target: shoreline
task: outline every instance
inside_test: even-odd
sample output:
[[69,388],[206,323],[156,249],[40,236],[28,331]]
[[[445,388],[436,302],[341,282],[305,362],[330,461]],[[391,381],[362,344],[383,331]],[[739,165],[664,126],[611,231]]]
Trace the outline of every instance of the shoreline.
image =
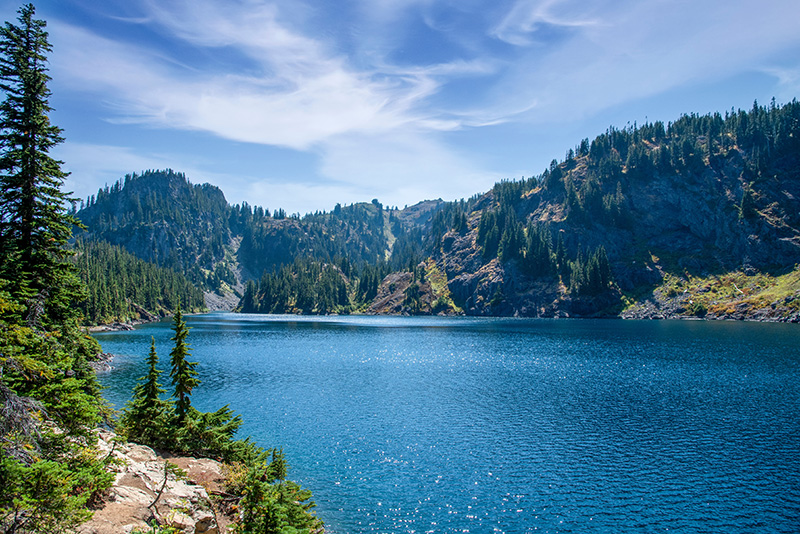
[[[158,322],[172,317],[174,314],[159,315],[149,314],[149,316],[144,318],[135,319],[127,321],[113,321],[113,322],[82,326],[91,334],[105,332],[130,331],[134,330],[136,326]],[[190,316],[225,311],[232,311],[234,310],[214,309],[206,309],[208,310],[197,312],[198,311],[190,312],[183,311],[183,316]]]
[[91,325],[86,327],[90,334],[91,333],[121,331],[132,331],[137,326],[143,324],[160,321],[163,317],[159,317],[152,319],[137,319],[130,321],[123,321],[125,322],[118,321],[96,325]]
[[101,352],[96,359],[88,362],[89,366],[94,370],[95,374],[107,373],[112,371],[114,368],[111,364],[115,356],[114,354],[109,353]]
[[[800,323],[800,314],[792,314],[783,316],[764,313],[716,315],[708,314],[702,317],[690,315],[683,315],[659,309],[653,310],[639,310],[628,311],[613,315],[597,315],[589,316],[561,314],[557,314],[546,316],[538,315],[501,315],[436,314],[382,313],[361,313],[357,312],[347,313],[314,314],[292,313],[257,313],[226,311],[225,312],[244,316],[257,315],[297,317],[430,317],[498,318],[576,320],[588,320],[597,319],[601,320],[648,321],[690,321],[715,322],[789,323],[794,324]],[[201,315],[213,313],[218,313],[223,310],[215,310],[190,315]],[[124,328],[121,330],[131,330],[134,328]],[[143,321],[142,324],[150,321]]]
[[[736,314],[718,316],[710,314],[703,317],[677,314],[673,312],[661,310],[653,311],[638,310],[625,312],[615,315],[600,315],[588,316],[561,314],[555,314],[551,316],[523,315],[501,315],[436,314],[382,313],[360,313],[356,312],[343,314],[339,313],[321,314],[281,313],[277,314],[263,313],[235,312],[230,310],[210,310],[184,315],[189,316],[223,312],[237,314],[244,316],[251,315],[260,315],[314,317],[360,316],[365,317],[448,317],[493,318],[546,319],[574,319],[578,320],[593,319],[659,321],[657,320],[699,321],[714,322],[721,321],[734,322],[787,323],[795,324],[800,323],[800,316],[796,315],[782,316],[763,314]],[[128,322],[116,322],[90,326],[86,327],[91,334],[106,332],[133,331],[136,326],[160,321],[167,317],[161,317],[151,320],[136,320]]]

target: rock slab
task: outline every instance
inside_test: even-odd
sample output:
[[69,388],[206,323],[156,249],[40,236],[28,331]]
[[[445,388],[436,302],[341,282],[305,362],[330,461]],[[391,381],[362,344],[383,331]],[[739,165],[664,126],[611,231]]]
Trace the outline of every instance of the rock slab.
[[149,447],[132,443],[120,443],[113,433],[100,429],[98,446],[102,456],[110,455],[116,462],[116,480],[100,507],[95,511],[92,519],[77,529],[78,534],[129,534],[138,528],[147,533],[151,521],[158,517],[162,523],[175,528],[186,534],[223,534],[230,521],[228,517],[218,517],[208,492],[220,490],[224,481],[222,464],[213,460],[162,456]]

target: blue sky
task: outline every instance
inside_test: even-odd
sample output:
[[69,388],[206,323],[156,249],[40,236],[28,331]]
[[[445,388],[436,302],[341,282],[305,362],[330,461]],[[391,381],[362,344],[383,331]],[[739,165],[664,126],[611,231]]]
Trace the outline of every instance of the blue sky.
[[[221,187],[229,201],[303,213],[375,198],[397,207],[431,198],[457,199],[488,190],[498,180],[538,174],[582,139],[635,121],[674,120],[682,113],[704,113],[751,107],[754,100],[787,102],[800,95],[800,2],[793,0],[181,0],[39,0],[36,15],[46,20],[54,50],[50,57],[53,122],[64,129],[66,141],[53,152],[72,173],[66,186],[81,198],[131,172],[166,167],[185,172],[193,183],[209,182]],[[17,1],[0,0],[2,20],[16,20]]]

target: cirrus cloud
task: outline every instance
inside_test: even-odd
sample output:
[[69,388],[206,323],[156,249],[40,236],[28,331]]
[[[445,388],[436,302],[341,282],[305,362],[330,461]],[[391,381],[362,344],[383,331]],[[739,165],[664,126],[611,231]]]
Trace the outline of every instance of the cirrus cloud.
[[[122,153],[181,154],[171,167],[189,166],[211,179],[222,179],[209,160],[229,158],[225,148],[209,151],[209,142],[193,161],[189,158],[197,133],[231,143],[288,149],[304,156],[303,174],[272,166],[270,161],[227,160],[231,171],[260,185],[248,193],[246,185],[235,186],[243,198],[286,183],[326,192],[306,196],[315,205],[330,195],[329,204],[358,195],[404,205],[413,193],[421,198],[466,196],[487,189],[497,178],[537,172],[574,142],[575,124],[593,120],[608,110],[647,100],[649,116],[658,116],[663,95],[703,86],[719,87],[716,111],[738,105],[746,91],[725,84],[726,80],[757,74],[770,79],[772,93],[790,100],[798,91],[800,37],[795,24],[800,8],[793,0],[764,3],[756,0],[612,0],[459,0],[359,0],[339,4],[309,0],[272,0],[194,1],[108,0],[102,14],[81,18],[81,12],[93,9],[83,0],[59,0],[78,7],[67,16],[50,19],[53,79],[76,100],[84,100],[118,131],[128,132]],[[541,146],[525,150],[524,135],[559,147],[543,156]],[[111,144],[88,135],[70,141],[87,146]],[[151,131],[166,132],[156,143],[175,143],[171,149],[147,141]],[[119,157],[119,175],[132,171],[130,158]],[[300,203],[296,193],[286,193],[286,202]],[[618,113],[620,125],[637,118]],[[338,187],[343,198],[331,194]]]

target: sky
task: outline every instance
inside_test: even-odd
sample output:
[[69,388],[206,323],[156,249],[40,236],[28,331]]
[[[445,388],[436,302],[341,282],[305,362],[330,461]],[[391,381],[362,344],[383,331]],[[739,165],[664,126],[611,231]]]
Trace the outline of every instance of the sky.
[[[800,96],[800,1],[790,0],[38,0],[36,16],[46,21],[53,52],[49,56],[52,122],[64,130],[65,141],[52,152],[71,173],[64,186],[82,199],[129,173],[168,168],[185,173],[190,182],[219,185],[228,200],[301,214],[376,198],[386,206],[406,206],[427,199],[456,200],[487,191],[498,180],[535,176],[585,138],[592,139],[610,127],[674,120],[684,113],[708,113],[751,108],[754,101],[785,103]],[[1,20],[15,22],[21,1],[0,0]]]

